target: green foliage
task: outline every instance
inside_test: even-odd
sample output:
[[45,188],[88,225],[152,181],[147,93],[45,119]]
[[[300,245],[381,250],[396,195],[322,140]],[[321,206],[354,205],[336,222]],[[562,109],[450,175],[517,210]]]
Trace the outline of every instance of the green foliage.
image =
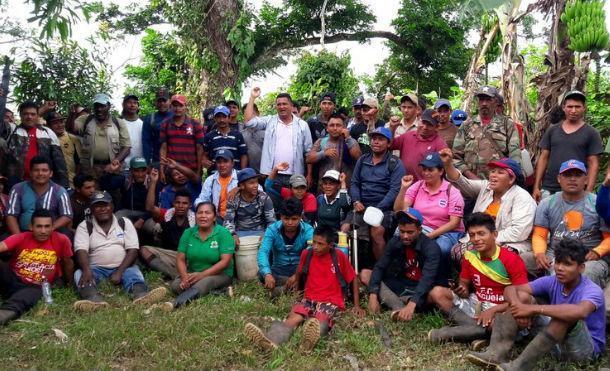
[[59,45],[52,45],[41,42],[35,42],[31,50],[33,54],[26,57],[21,63],[17,65],[12,75],[14,85],[13,98],[18,103],[28,99],[41,103],[46,100],[54,100],[58,102],[60,112],[67,114],[72,103],[79,103],[85,106],[89,105],[96,92],[110,92],[110,74],[104,61],[95,50],[89,51],[81,47],[75,42],[65,42]]
[[535,107],[538,99],[538,87],[532,81],[532,79],[546,72],[548,67],[544,64],[548,46],[538,46],[533,44],[529,44],[519,52],[524,58],[525,73],[524,80],[527,84],[526,89],[526,96],[531,107]]
[[127,65],[125,71],[125,76],[136,83],[128,87],[126,92],[133,93],[140,97],[140,106],[141,114],[147,114],[155,110],[155,92],[163,86],[173,92],[177,91],[184,92],[190,77],[188,66],[194,55],[193,49],[179,42],[177,37],[173,34],[162,34],[152,29],[147,29],[141,43],[143,56],[140,62],[136,65]]
[[596,93],[594,88],[595,80],[592,75],[596,72],[591,70],[587,83],[587,116],[588,122],[598,130],[604,140],[610,137],[610,123],[607,121],[610,116],[610,73],[607,71],[603,71],[600,75],[599,82],[600,88],[598,93]]
[[[490,63],[495,62],[501,54],[502,33],[498,30],[495,34],[485,55],[485,62]],[[485,31],[485,32],[489,32],[499,21],[498,17],[496,13],[492,11],[488,12],[484,12],[481,18],[481,22]]]
[[456,9],[460,8],[461,0],[402,0],[402,4],[397,17],[392,23],[399,37],[407,42],[407,46],[398,46],[389,42],[391,53],[389,58],[380,65],[373,79],[374,83],[370,87],[374,93],[378,94],[389,88],[392,92],[403,91],[410,87],[418,87],[419,91],[441,91],[440,95],[445,95],[449,92],[451,87],[457,85],[457,80],[465,75],[472,51],[467,46],[466,33],[475,22],[467,17],[461,18],[456,15]]
[[336,93],[338,106],[350,107],[352,99],[358,94],[358,82],[350,68],[351,59],[349,54],[345,53],[339,56],[331,52],[323,51],[316,55],[306,52],[297,61],[297,72],[292,78],[288,91],[293,98],[315,110],[318,106],[319,96],[323,93],[328,91]]
[[34,7],[31,18],[28,18],[28,22],[38,22],[38,25],[41,26],[41,37],[51,38],[56,32],[65,42],[72,34],[72,25],[81,19],[80,17],[81,13],[87,21],[89,19],[91,9],[90,5],[84,4],[79,0],[25,0],[26,3],[32,3]]

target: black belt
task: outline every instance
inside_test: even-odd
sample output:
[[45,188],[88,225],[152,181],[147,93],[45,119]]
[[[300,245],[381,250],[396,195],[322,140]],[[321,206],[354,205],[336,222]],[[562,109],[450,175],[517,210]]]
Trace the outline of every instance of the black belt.
[[93,160],[93,164],[96,165],[107,165],[111,163],[111,161],[110,160],[106,160],[102,161]]

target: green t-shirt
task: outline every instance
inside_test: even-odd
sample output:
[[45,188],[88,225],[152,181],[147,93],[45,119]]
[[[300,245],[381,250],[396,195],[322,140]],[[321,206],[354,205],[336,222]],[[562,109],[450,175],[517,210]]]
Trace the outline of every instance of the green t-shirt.
[[[179,242],[178,251],[186,255],[187,267],[188,272],[201,272],[209,268],[219,262],[222,254],[233,254],[235,250],[235,245],[234,240],[230,232],[224,227],[216,225],[211,234],[207,237],[205,241],[202,241],[198,233],[199,227],[195,226],[185,230]],[[225,270],[224,273],[231,277],[233,276],[233,260]]]

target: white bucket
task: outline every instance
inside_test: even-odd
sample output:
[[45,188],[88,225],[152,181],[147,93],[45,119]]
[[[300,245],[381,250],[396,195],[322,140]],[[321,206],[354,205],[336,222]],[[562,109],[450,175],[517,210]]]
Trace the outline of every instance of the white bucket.
[[261,238],[260,236],[247,236],[243,237],[240,237],[240,242],[239,247],[235,254],[235,261],[237,276],[240,281],[249,281],[257,279],[258,270],[257,255],[260,244]]
[[377,208],[371,206],[366,208],[363,218],[364,222],[371,226],[376,227],[382,226],[381,225],[384,217],[383,211]]

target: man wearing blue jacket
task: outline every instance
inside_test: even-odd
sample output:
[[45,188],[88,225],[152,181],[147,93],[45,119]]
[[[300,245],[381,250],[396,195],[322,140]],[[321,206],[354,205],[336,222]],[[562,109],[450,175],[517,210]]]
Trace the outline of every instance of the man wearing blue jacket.
[[[371,143],[371,152],[360,157],[355,166],[351,181],[350,194],[353,202],[355,218],[351,212],[345,220],[341,230],[346,233],[349,229],[349,224],[353,219],[355,227],[359,227],[358,233],[362,238],[368,234],[375,260],[380,259],[384,252],[385,246],[384,232],[392,226],[392,213],[393,203],[399,192],[402,178],[405,174],[405,170],[401,160],[389,152],[392,136],[390,130],[384,127],[379,127],[370,133]],[[374,207],[380,209],[384,215],[381,225],[368,227],[362,218],[367,207]],[[372,267],[372,262],[363,262],[365,266]]]
[[260,281],[264,282],[265,288],[271,291],[272,297],[279,295],[286,289],[296,288],[298,283],[295,275],[302,251],[307,248],[308,242],[313,239],[313,227],[302,221],[302,204],[297,198],[288,198],[282,205],[280,212],[281,220],[267,227],[257,256]]

